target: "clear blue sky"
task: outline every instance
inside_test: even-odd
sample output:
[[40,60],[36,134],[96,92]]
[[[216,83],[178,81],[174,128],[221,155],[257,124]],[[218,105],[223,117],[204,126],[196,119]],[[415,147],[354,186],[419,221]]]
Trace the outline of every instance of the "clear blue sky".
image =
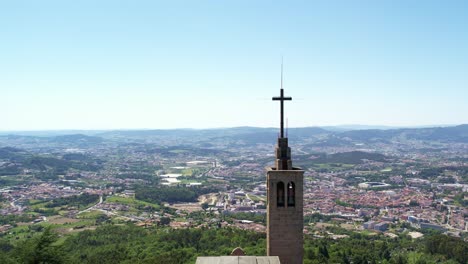
[[151,128],[201,128],[243,126],[278,126],[279,105],[270,98],[279,94],[281,56],[284,55],[284,88],[294,100],[285,104],[290,127],[347,124],[396,125],[403,126],[468,123],[468,1],[242,1],[45,1],[17,1],[0,2],[0,130],[88,129]]

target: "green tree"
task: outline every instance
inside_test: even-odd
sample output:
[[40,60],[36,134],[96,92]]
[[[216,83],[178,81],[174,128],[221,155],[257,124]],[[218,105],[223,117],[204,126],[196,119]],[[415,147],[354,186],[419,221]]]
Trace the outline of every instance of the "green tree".
[[169,217],[161,217],[160,222],[161,225],[169,225],[171,220],[170,219]]
[[42,234],[35,237],[31,240],[23,242],[19,247],[15,249],[17,254],[14,254],[19,262],[24,263],[32,264],[47,263],[53,264],[66,263],[66,258],[62,246],[56,245],[58,238],[57,234],[52,231],[51,227],[47,227]]
[[426,258],[425,255],[423,253],[415,252],[412,252],[408,253],[408,259],[407,257],[408,263],[409,264],[424,264],[435,263]]
[[408,262],[407,263],[407,258],[404,254],[398,253],[399,254],[395,254],[390,260],[390,263],[395,264],[407,264]]
[[320,246],[319,249],[319,254],[324,256],[324,257],[328,259],[329,258],[329,254],[328,249],[326,245],[327,244],[324,244]]

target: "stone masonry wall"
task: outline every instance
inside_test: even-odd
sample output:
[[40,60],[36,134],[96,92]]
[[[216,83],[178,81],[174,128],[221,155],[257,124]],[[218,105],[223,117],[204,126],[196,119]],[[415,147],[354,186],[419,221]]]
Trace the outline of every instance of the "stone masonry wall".
[[[276,170],[269,168],[267,171],[267,196],[268,200],[267,211],[267,256],[279,256],[280,260],[282,264],[297,264],[302,263],[303,259],[303,177],[304,171],[298,169],[290,170]],[[284,183],[285,189],[284,195],[287,202],[287,184],[294,181],[295,187],[295,207],[289,207],[285,201],[285,207],[277,207],[276,197],[277,183],[281,181]]]

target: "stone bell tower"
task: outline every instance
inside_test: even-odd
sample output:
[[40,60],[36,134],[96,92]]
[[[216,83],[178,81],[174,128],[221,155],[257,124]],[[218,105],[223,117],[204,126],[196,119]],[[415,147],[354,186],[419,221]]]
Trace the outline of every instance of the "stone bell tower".
[[278,256],[282,264],[299,264],[303,262],[303,177],[304,171],[299,168],[292,167],[291,150],[288,145],[288,138],[284,136],[284,129],[283,125],[284,113],[284,101],[293,99],[290,97],[284,97],[284,92],[282,87],[280,93],[280,97],[273,97],[273,100],[278,100],[281,104],[281,114],[280,133],[275,150],[276,154],[275,166],[267,168],[267,197],[268,201],[267,210],[267,256]]

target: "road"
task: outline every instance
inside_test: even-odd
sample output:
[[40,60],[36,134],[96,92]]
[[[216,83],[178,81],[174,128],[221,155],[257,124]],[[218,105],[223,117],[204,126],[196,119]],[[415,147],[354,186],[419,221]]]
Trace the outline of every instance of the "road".
[[113,216],[120,217],[127,220],[133,221],[137,221],[139,219],[130,218],[132,217],[123,216],[113,212],[99,208],[96,207],[104,202],[103,197],[102,195],[101,195],[98,203],[86,209],[79,212],[77,213],[80,214],[85,212],[94,211],[99,211],[107,215],[108,216]]
[[84,212],[88,212],[92,210],[99,210],[96,208],[94,208],[103,203],[103,196],[101,195],[99,199],[99,202],[96,204],[86,209],[79,212],[77,213],[80,214]]

